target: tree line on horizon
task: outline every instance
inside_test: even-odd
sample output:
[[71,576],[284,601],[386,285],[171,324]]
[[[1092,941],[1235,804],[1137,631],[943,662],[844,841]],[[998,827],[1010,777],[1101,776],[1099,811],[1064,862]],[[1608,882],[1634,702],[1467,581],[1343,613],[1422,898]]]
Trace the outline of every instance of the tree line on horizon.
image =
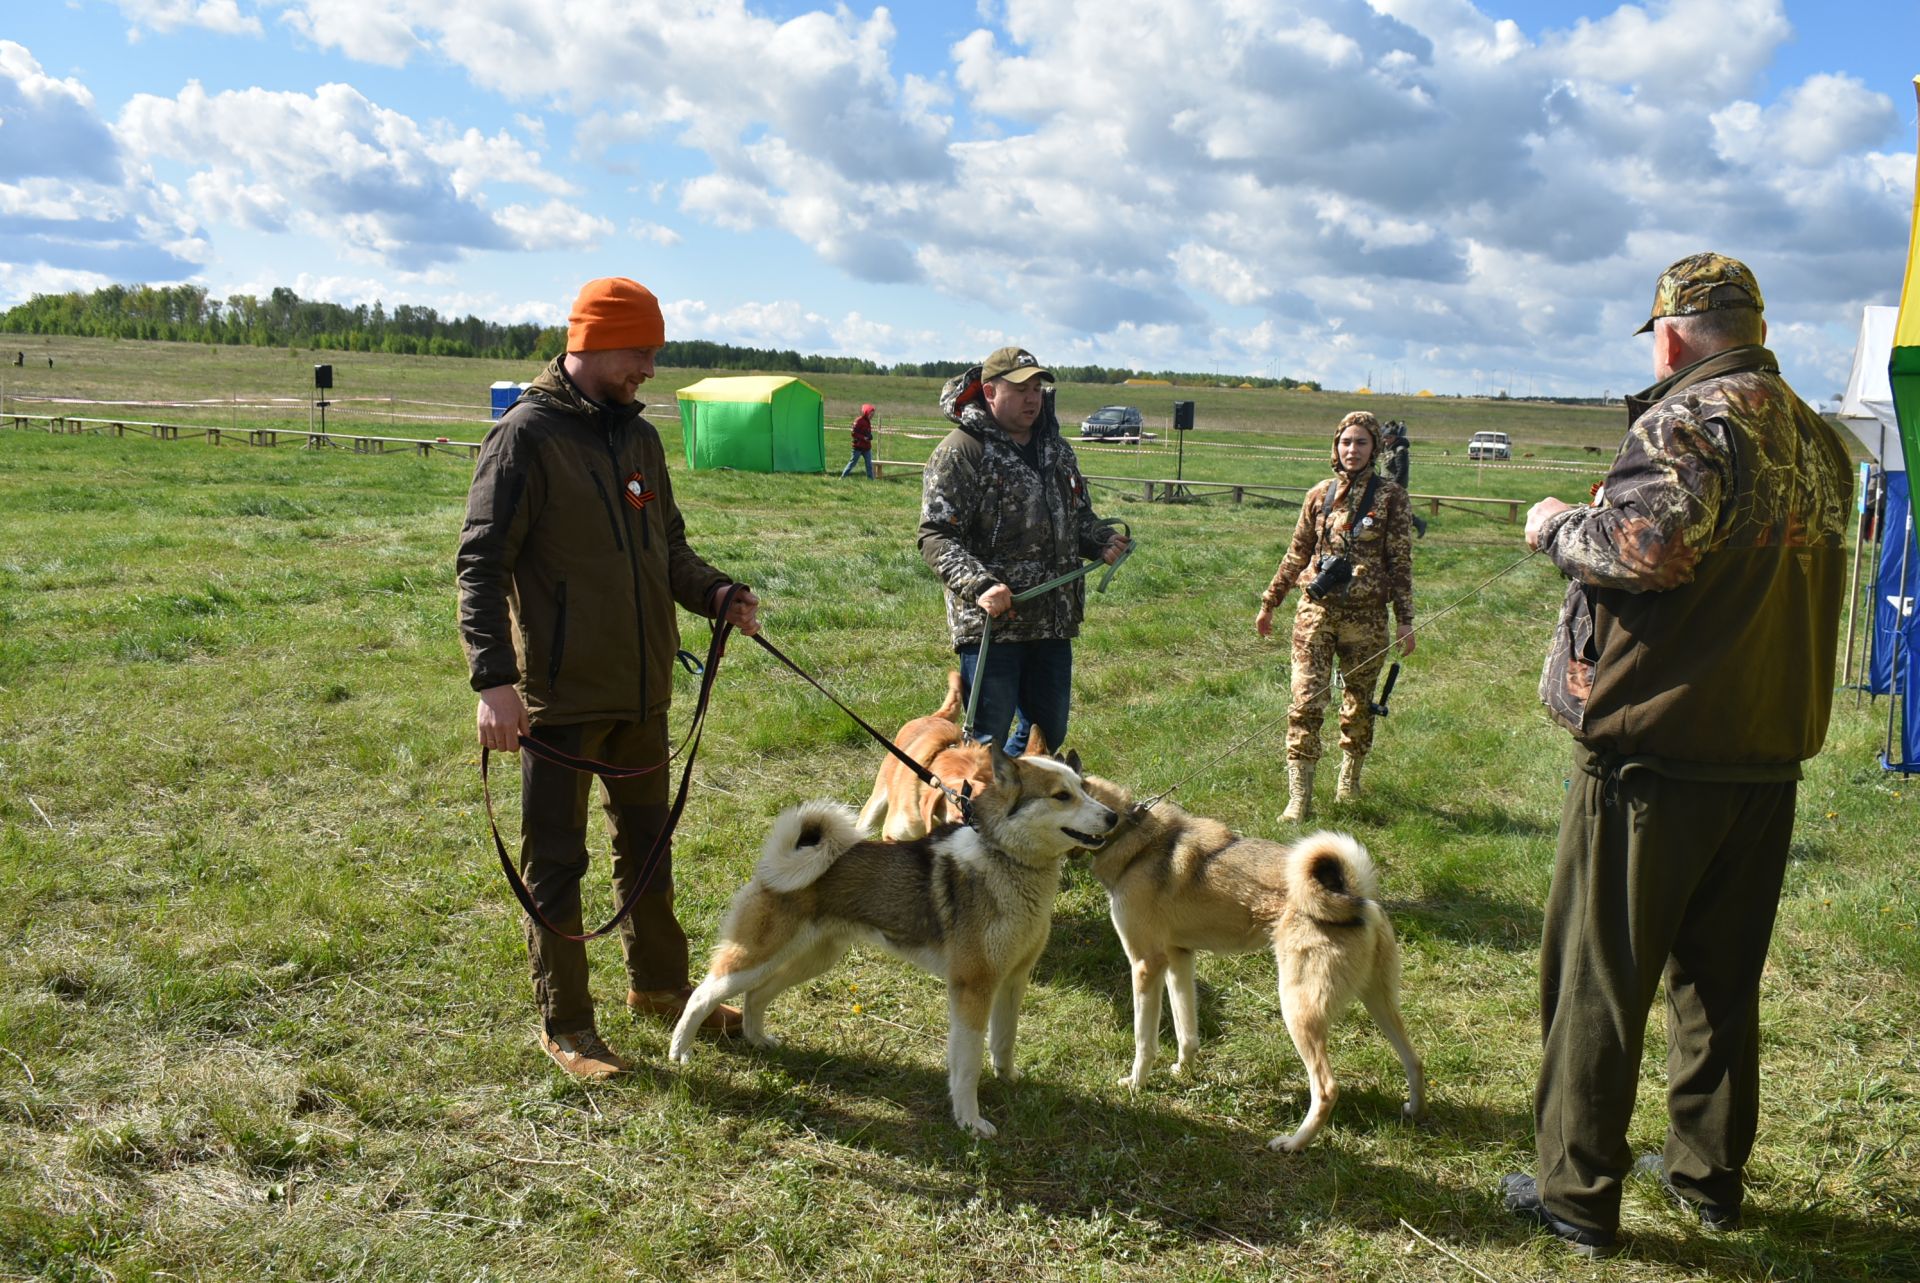
[[[565,328],[528,323],[504,324],[469,315],[463,318],[441,317],[434,308],[399,303],[389,312],[381,301],[353,306],[300,298],[293,290],[277,286],[265,299],[238,293],[221,300],[195,285],[114,285],[84,293],[39,294],[0,314],[0,332],[265,347],[296,346],[309,349],[513,360],[549,360],[564,349]],[[881,363],[861,357],[803,355],[792,349],[764,349],[698,339],[669,341],[659,353],[659,365],[680,368],[947,378],[975,364],[969,360]],[[1221,376],[1207,373],[1139,370],[1089,365],[1052,367],[1062,380],[1114,384],[1141,377],[1179,383],[1215,383]],[[1255,386],[1320,391],[1318,381],[1243,375],[1231,381]]]

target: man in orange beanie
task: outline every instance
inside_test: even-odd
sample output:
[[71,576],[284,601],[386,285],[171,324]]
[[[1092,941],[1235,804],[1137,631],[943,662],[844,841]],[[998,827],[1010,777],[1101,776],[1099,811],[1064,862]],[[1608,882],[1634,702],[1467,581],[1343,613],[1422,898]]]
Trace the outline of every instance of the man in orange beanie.
[[[721,612],[746,634],[758,632],[757,597],[700,558],[687,542],[658,431],[641,416],[637,395],[666,339],[656,296],[629,278],[592,280],[580,290],[569,318],[566,347],[486,436],[476,466],[457,558],[461,632],[477,702],[478,739],[485,748],[514,753],[525,735],[573,755],[621,766],[662,765],[668,758],[668,709],[679,638],[675,605],[709,619]],[[580,882],[588,862],[585,835],[591,777],[528,754],[522,760],[521,873],[547,920],[576,935],[584,929]],[[604,1078],[628,1066],[597,1034],[584,946],[527,920],[526,931],[543,1050],[566,1072],[580,1078]],[[632,1012],[674,1022],[689,992],[687,939],[675,916],[670,852],[620,928]],[[661,768],[634,779],[601,782],[613,847],[612,874],[616,899],[624,903],[667,820],[669,772]],[[722,1007],[706,1023],[727,1032],[739,1026],[739,1011]]]

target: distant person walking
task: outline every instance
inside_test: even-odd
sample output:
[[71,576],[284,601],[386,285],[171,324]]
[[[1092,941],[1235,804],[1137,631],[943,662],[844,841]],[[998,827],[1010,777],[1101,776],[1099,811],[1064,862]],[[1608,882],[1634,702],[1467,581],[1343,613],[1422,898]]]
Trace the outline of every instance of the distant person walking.
[[[602,781],[600,791],[612,838],[614,894],[624,902],[668,818],[668,710],[679,637],[675,606],[708,619],[719,614],[735,582],[700,558],[688,544],[659,435],[635,399],[665,341],[662,313],[653,293],[627,278],[605,278],[583,286],[570,312],[566,352],[554,359],[485,437],[476,467],[458,551],[459,623],[477,703],[478,739],[485,748],[514,753],[523,734],[570,754],[620,766],[661,766],[635,779]],[[537,905],[560,930],[581,933],[588,795],[594,778],[528,753],[522,757],[521,869]],[[584,944],[553,934],[529,917],[525,928],[543,1051],[566,1072],[578,1078],[602,1078],[629,1067],[598,1035]],[[675,916],[670,852],[619,931],[633,1013],[676,1021],[689,993],[687,940]],[[742,587],[726,617],[745,634],[758,631],[757,598]],[[736,1028],[740,1013],[721,1007],[707,1024]]]
[[863,404],[861,412],[854,420],[851,427],[851,438],[852,454],[839,479],[844,479],[849,475],[855,463],[864,460],[866,479],[874,479],[874,468],[872,454],[872,418],[877,408],[871,404]]
[[1650,321],[1656,384],[1627,402],[1627,434],[1594,502],[1576,508],[1549,497],[1530,509],[1525,534],[1570,580],[1541,679],[1540,698],[1575,741],[1541,946],[1542,1059],[1535,1097],[1536,1167],[1501,1182],[1507,1208],[1589,1257],[1614,1251],[1624,1178],[1635,1165],[1628,1141],[1650,1003],[1664,978],[1667,1004],[1667,1127],[1664,1151],[1638,1164],[1710,1230],[1737,1227],[1743,1207],[1743,1173],[1757,1134],[1760,1088],[1759,990],[1792,838],[1797,779],[1825,739],[1834,681],[1851,483],[1848,453],[1833,428],[1793,393],[1766,347],[1761,292],[1745,264],[1710,252],[1677,261],[1659,279]]

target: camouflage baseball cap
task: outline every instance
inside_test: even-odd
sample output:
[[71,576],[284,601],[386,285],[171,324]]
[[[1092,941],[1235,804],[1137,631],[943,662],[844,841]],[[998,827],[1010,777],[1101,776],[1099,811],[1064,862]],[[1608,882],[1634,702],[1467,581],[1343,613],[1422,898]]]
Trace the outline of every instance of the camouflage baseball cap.
[[1651,316],[1636,333],[1648,333],[1658,318],[1699,314],[1712,309],[1739,308],[1765,309],[1761,293],[1751,271],[1737,260],[1710,251],[1687,256],[1673,264],[1659,277]]
[[1027,350],[1014,346],[1008,346],[998,349],[988,356],[982,366],[981,378],[983,382],[1003,378],[1015,383],[1023,383],[1035,378],[1041,378],[1049,382],[1055,382],[1054,374],[1045,367]]

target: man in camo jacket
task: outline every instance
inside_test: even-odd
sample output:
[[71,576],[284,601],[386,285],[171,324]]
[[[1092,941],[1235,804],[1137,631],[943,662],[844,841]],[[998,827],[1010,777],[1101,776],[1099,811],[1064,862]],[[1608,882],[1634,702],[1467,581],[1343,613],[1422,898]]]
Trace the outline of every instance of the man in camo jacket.
[[[1650,320],[1657,384],[1628,402],[1628,432],[1601,489],[1586,507],[1545,499],[1530,511],[1525,536],[1571,579],[1542,675],[1540,697],[1576,742],[1542,941],[1541,986],[1544,1053],[1535,1098],[1537,1169],[1502,1181],[1508,1209],[1590,1256],[1614,1250],[1624,1175],[1642,1169],[1709,1230],[1736,1227],[1758,1119],[1759,989],[1793,828],[1796,782],[1824,740],[1834,682],[1851,480],[1848,454],[1834,430],[1791,391],[1766,347],[1761,292],[1745,264],[1710,252],[1679,260],[1660,277]],[[1668,1129],[1663,1153],[1634,1162],[1627,1140],[1649,1008],[1663,978],[1668,992]]]
[[[940,406],[957,427],[936,447],[924,471],[922,514],[918,543],[922,556],[945,585],[949,628],[969,697],[975,680],[982,685],[972,734],[1017,754],[1024,748],[1027,722],[1038,726],[1048,748],[1061,748],[1068,728],[1073,644],[1084,611],[1085,581],[1080,579],[1013,607],[1013,595],[1080,567],[1083,557],[1115,562],[1128,546],[1125,537],[1095,515],[1073,449],[1062,439],[1046,388],[1055,378],[1028,350],[1010,346],[996,350],[984,363],[946,382]],[[975,672],[987,619],[994,621],[985,673]],[[1007,732],[1017,708],[1023,724],[1011,739]]]

